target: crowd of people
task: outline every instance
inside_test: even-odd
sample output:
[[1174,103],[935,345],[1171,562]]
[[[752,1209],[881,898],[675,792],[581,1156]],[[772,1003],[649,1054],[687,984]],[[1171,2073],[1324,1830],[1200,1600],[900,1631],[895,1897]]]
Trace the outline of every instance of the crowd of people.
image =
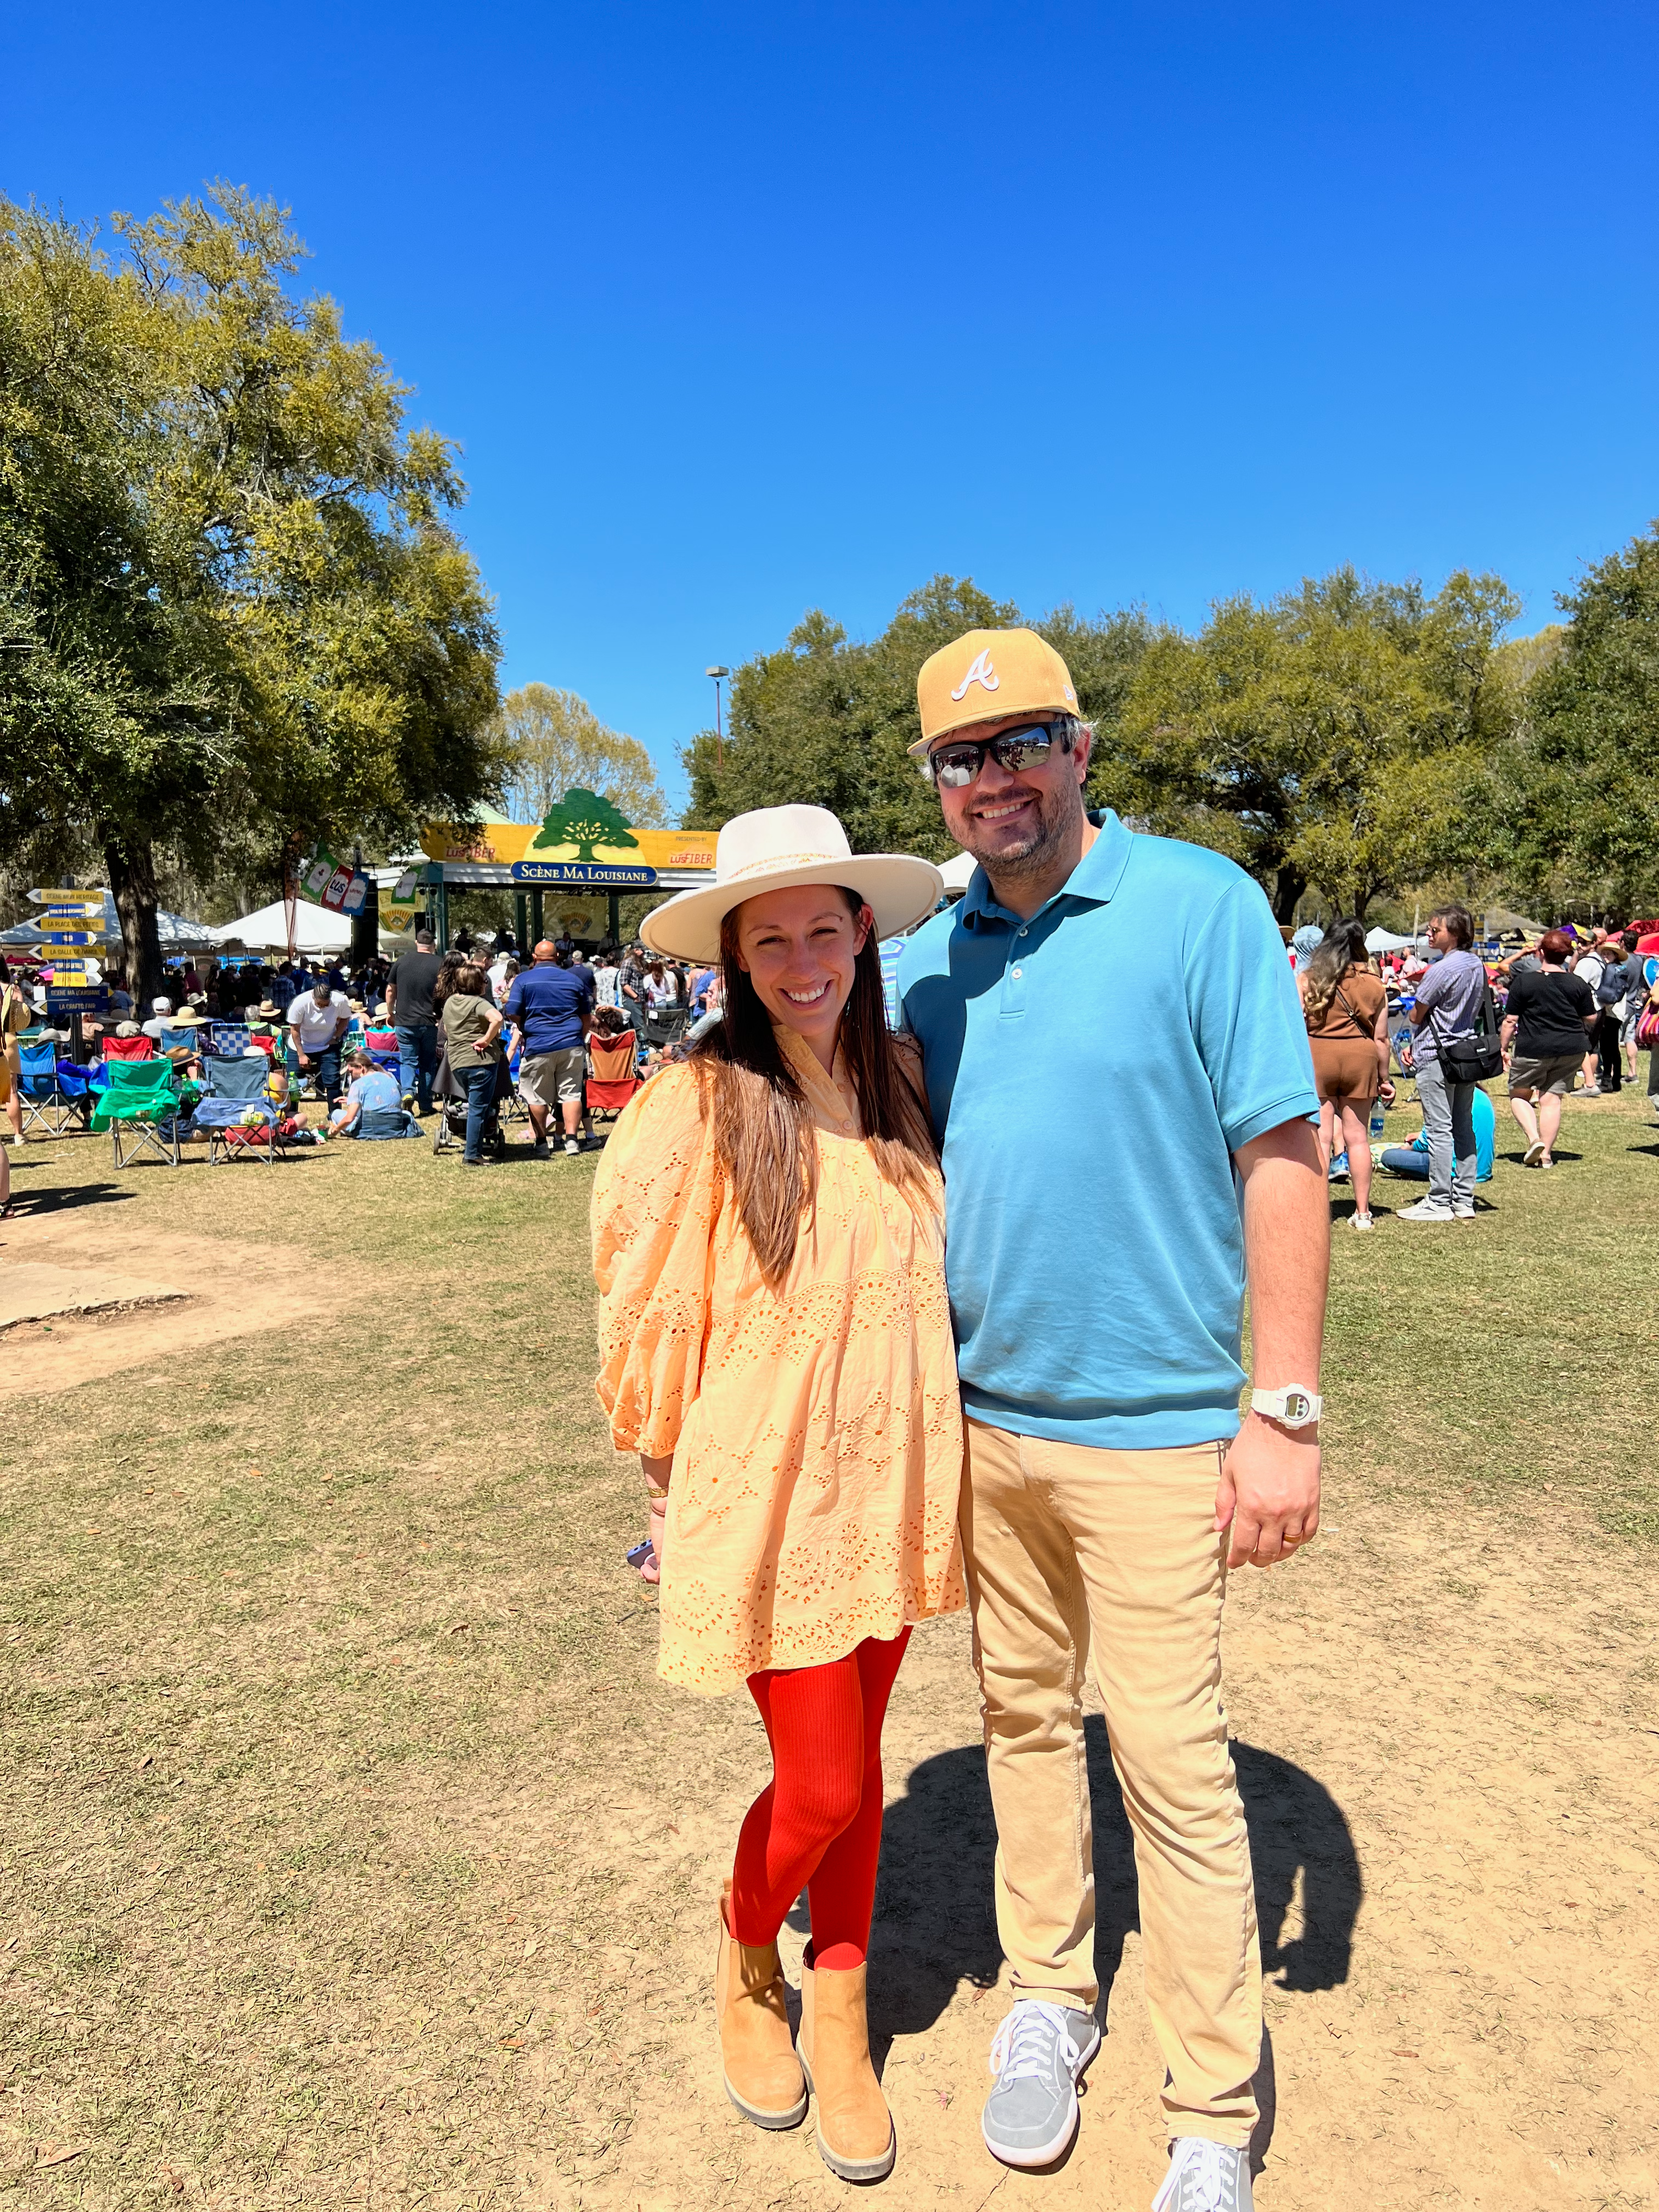
[[[1480,1085],[1504,1074],[1510,1111],[1525,1139],[1524,1165],[1551,1170],[1565,1098],[1598,1098],[1637,1080],[1639,1050],[1649,1050],[1648,1096],[1659,1109],[1659,966],[1640,929],[1599,927],[1582,936],[1571,924],[1544,931],[1534,944],[1478,954],[1469,912],[1454,903],[1430,916],[1425,947],[1368,956],[1362,926],[1349,919],[1297,933],[1291,948],[1321,1103],[1321,1148],[1329,1170],[1346,1171],[1354,1189],[1353,1229],[1370,1231],[1373,1164],[1429,1181],[1425,1196],[1399,1209],[1396,1218],[1413,1225],[1474,1218],[1477,1182],[1490,1175],[1489,1103]],[[1394,1069],[1413,1078],[1425,1127],[1420,1147],[1383,1146],[1376,1109],[1395,1102]]]

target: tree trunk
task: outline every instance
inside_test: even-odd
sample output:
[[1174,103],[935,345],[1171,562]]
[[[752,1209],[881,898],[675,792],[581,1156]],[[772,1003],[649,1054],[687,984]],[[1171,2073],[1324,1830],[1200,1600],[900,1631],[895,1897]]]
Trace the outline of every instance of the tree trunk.
[[123,842],[106,838],[103,848],[111,889],[119,918],[128,984],[137,1007],[148,1009],[150,1000],[161,991],[163,973],[157,922],[157,895],[152,846],[146,839]]
[[[355,970],[359,970],[371,960],[379,951],[379,897],[377,885],[371,880],[362,908],[351,918],[352,933],[350,946],[350,959]],[[354,852],[354,869],[363,871],[362,851],[359,846]]]
[[1275,919],[1282,927],[1290,925],[1293,921],[1297,904],[1307,888],[1307,879],[1287,863],[1281,862],[1277,870],[1272,901]]

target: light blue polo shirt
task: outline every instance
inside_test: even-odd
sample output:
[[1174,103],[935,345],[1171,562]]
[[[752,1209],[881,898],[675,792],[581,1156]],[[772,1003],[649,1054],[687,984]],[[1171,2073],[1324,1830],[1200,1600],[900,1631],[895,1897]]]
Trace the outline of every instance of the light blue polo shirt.
[[898,975],[903,1024],[920,1040],[947,1188],[947,1275],[966,1411],[988,1425],[1056,1440],[1119,1449],[1176,1446],[1230,1437],[1237,1430],[1245,1255],[1231,1154],[1266,1130],[1319,1111],[1306,1030],[1284,943],[1261,887],[1227,858],[1195,845],[1133,833],[1109,812],[1092,817],[1101,832],[1064,888],[1027,923],[996,902],[981,868],[956,909],[937,916],[908,941]]

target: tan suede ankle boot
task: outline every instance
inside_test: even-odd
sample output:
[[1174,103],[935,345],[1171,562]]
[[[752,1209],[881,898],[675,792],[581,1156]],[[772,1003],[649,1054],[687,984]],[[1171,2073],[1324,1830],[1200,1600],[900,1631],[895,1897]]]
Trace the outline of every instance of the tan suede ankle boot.
[[780,2130],[797,2125],[805,2116],[807,2101],[802,2069],[793,2045],[787,2010],[784,1980],[775,1942],[758,1948],[737,1943],[729,1932],[731,1884],[721,1893],[715,1990],[725,2088],[733,2105],[744,2118],[763,2129]]
[[842,1971],[817,1969],[810,1948],[802,1969],[802,2010],[799,2053],[816,2106],[816,2130],[821,2157],[834,2173],[848,2181],[877,2181],[891,2171],[896,2160],[896,2135],[890,2112],[870,2060],[866,2019],[866,1966]]

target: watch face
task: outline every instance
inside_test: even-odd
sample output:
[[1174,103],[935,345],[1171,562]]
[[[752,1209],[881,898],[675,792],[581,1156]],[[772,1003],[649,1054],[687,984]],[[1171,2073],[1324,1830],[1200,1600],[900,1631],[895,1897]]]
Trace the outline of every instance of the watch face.
[[1284,1418],[1287,1423],[1294,1424],[1305,1421],[1311,1410],[1311,1401],[1306,1393],[1293,1389],[1286,1390],[1285,1407]]

